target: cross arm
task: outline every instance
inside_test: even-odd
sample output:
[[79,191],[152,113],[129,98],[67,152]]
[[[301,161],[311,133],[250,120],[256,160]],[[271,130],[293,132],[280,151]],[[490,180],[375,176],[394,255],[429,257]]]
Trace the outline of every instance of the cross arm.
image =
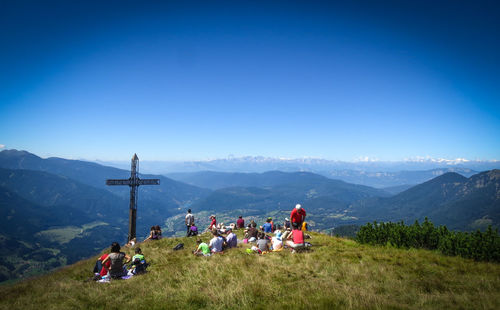
[[160,180],[158,179],[140,179],[138,183],[140,184],[138,185],[158,185],[160,184]]
[[132,183],[130,179],[110,179],[106,180],[106,185],[131,185]]

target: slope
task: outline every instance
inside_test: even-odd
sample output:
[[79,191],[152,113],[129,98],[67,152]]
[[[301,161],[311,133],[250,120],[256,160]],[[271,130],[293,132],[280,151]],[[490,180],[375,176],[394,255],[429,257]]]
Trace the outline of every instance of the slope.
[[[25,151],[9,150],[5,150],[0,153],[0,168],[33,170],[47,172],[53,174],[67,177],[81,183],[94,187],[110,191],[126,199],[129,195],[129,191],[127,187],[119,186],[106,186],[105,179],[126,179],[130,177],[130,171],[104,166],[94,163],[76,160],[70,160],[59,158],[51,158],[43,159],[35,155]],[[146,175],[140,175],[141,178],[160,178],[160,186],[142,186],[140,192],[141,196],[148,200],[153,201],[153,205],[160,203],[166,206],[166,208],[177,208],[185,204],[189,204],[198,199],[207,195],[210,191],[193,186],[178,182],[162,176]]]
[[468,179],[456,173],[447,173],[422,184],[418,185],[392,197],[366,200],[354,204],[350,210],[350,214],[366,221],[401,221],[412,222],[417,219],[421,220],[427,216],[435,223],[441,225],[446,225],[454,229],[468,230],[481,227],[473,226],[484,218],[488,224],[499,225],[500,201],[500,170],[492,170],[474,175]]
[[[82,261],[72,266],[41,277],[10,285],[0,287],[0,309],[161,309],[264,309],[270,307],[280,309],[445,309],[453,308],[472,309],[498,309],[500,305],[500,264],[478,263],[456,257],[447,257],[426,250],[408,250],[360,245],[353,241],[312,233],[312,250],[306,253],[292,254],[285,251],[258,256],[245,254],[246,245],[212,257],[195,257],[189,251],[194,248],[194,239],[179,238],[141,244],[144,254],[151,264],[149,273],[128,280],[102,284],[84,281],[90,276],[95,259]],[[185,243],[186,250],[172,251],[172,247],[180,242]]]

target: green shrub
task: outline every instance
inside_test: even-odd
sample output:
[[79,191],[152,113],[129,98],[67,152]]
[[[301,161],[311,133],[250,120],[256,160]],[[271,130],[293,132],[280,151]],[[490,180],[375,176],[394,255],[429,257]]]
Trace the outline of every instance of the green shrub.
[[356,237],[357,242],[375,245],[389,245],[401,248],[422,248],[432,250],[438,250],[446,255],[453,256],[460,256],[466,258],[470,258],[479,261],[487,261],[500,262],[500,236],[497,229],[494,230],[490,225],[484,233],[478,230],[472,233],[466,232],[458,232],[450,231],[444,226],[437,227],[426,218],[422,224],[417,221],[412,225],[406,225],[402,222],[394,223],[390,222],[384,223],[372,222],[360,227]]

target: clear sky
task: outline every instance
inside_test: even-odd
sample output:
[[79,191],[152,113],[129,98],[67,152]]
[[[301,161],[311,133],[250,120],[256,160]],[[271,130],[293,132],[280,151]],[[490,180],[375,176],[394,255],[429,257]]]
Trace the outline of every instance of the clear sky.
[[0,147],[27,150],[41,156],[111,160],[128,160],[135,151],[145,160],[187,160],[252,155],[276,157],[316,157],[338,160],[354,160],[361,157],[395,160],[419,156],[478,159],[500,159],[500,5],[498,1],[227,1],[22,1],[0,1]]

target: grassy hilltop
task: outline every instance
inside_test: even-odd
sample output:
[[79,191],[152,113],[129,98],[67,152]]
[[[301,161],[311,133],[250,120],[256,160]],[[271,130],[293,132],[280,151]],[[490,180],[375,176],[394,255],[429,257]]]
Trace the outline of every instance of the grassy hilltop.
[[[196,309],[202,308],[219,309],[441,309],[500,309],[500,264],[476,262],[458,257],[447,257],[435,252],[423,250],[409,250],[361,245],[351,240],[311,233],[313,249],[306,253],[292,254],[286,251],[261,255],[246,255],[244,246],[213,257],[194,257],[190,251],[195,248],[195,238],[175,238],[140,244],[144,254],[151,265],[148,274],[110,283],[85,282],[91,275],[95,259],[85,260],[46,275],[9,285],[0,286],[0,309]],[[175,252],[171,249],[179,242],[185,243],[185,250]],[[204,234],[203,239],[208,241],[209,236]]]

